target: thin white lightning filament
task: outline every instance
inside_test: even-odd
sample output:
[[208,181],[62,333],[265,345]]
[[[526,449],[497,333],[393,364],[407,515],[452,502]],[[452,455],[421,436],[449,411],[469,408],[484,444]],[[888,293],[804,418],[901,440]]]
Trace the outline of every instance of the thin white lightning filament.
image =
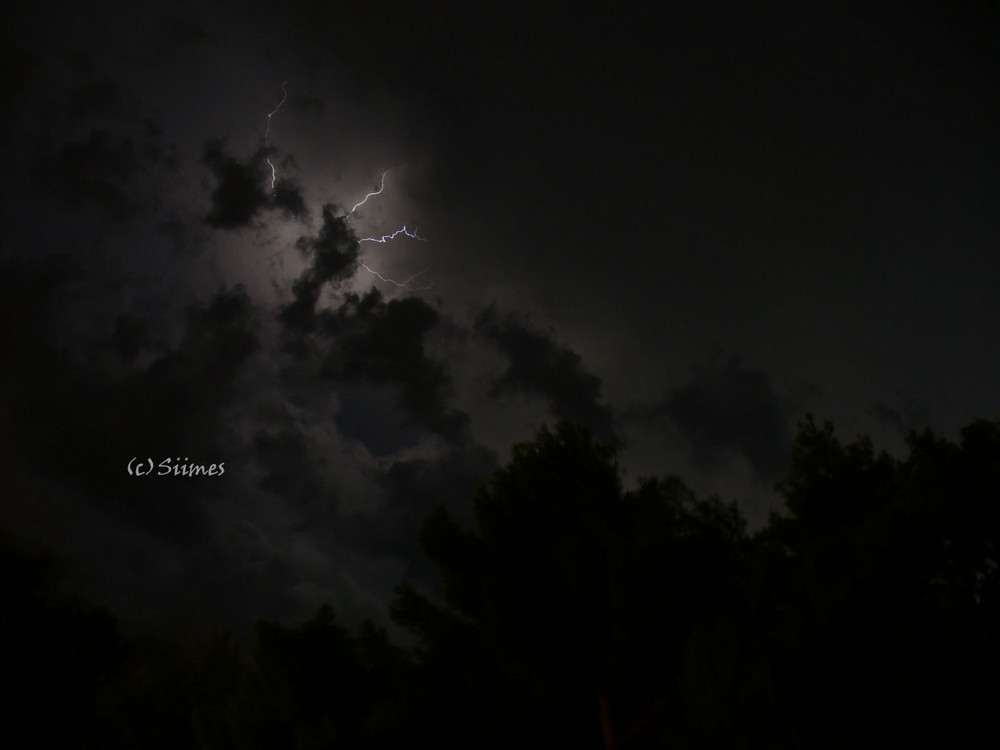
[[276,107],[272,111],[267,114],[267,123],[265,135],[265,141],[268,141],[271,123],[271,119],[280,109],[287,99],[287,80],[282,83],[283,97]]
[[[431,289],[434,282],[421,286],[411,286],[412,282],[430,271],[430,266],[403,281],[399,281],[385,276],[372,268],[362,261],[357,259],[357,264],[366,271],[383,281],[412,292]],[[425,242],[427,241],[419,236],[416,229],[411,232],[405,225],[392,233],[383,235],[379,237],[367,237],[357,240],[361,242],[375,242],[384,244],[396,238],[401,234],[409,238]],[[266,116],[266,125],[264,142],[265,148],[270,148],[270,132],[272,119],[288,99],[286,80],[282,84],[282,98],[272,111],[268,112]],[[354,205],[344,218],[350,217],[371,198],[383,193],[385,186],[385,178],[390,170],[386,169],[381,175],[378,189],[369,193],[360,201]],[[276,178],[276,168],[268,154],[265,159],[272,171],[271,190],[275,194]]]
[[366,203],[369,198],[381,194],[384,189],[385,177],[389,170],[384,170],[381,176],[381,183],[379,189],[376,191],[368,193],[364,198],[354,206],[348,214],[348,216],[352,215],[357,209]]
[[405,225],[391,234],[390,234],[379,237],[368,237],[359,239],[359,242],[376,242],[384,244],[390,240],[395,239],[398,235],[402,234],[410,238],[425,242],[427,241],[426,239],[419,237],[416,230],[412,231],[411,233]]
[[370,267],[358,259],[357,263],[365,270],[382,280],[409,291],[420,291],[429,289],[433,287],[433,282],[425,286],[414,287],[409,285],[413,280],[425,274],[430,270],[430,266],[401,282],[395,280],[384,276]]
[[[283,96],[281,100],[273,110],[267,114],[267,122],[265,134],[265,147],[271,146],[269,136],[272,118],[280,109],[287,99],[287,88],[286,90],[287,80],[282,83],[282,88]],[[276,172],[275,166],[271,161],[269,153],[266,158],[266,162],[270,166],[272,173],[272,180],[271,182],[272,194],[275,194]]]

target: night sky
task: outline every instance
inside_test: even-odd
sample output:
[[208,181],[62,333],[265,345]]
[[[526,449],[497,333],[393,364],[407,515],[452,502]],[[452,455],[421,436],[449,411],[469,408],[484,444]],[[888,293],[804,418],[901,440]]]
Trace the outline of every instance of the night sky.
[[[327,601],[349,622],[383,613],[396,583],[432,584],[414,540],[421,519],[439,502],[466,519],[475,489],[543,424],[566,418],[619,441],[626,485],[648,475],[678,474],[700,492],[739,500],[753,529],[780,505],[776,491],[798,422],[808,412],[895,451],[909,430],[928,426],[951,438],[974,417],[1000,418],[1000,13],[995,3],[957,2],[928,11],[897,3],[662,3],[644,15],[622,3],[574,7],[283,0],[279,2],[11,3],[3,25],[3,230],[0,251],[0,453],[6,484],[0,519],[5,535],[65,559],[78,591],[137,622],[250,624],[255,617],[300,618]],[[164,459],[187,466],[225,464],[222,476],[157,476]],[[133,458],[154,463],[154,476],[129,476]]]

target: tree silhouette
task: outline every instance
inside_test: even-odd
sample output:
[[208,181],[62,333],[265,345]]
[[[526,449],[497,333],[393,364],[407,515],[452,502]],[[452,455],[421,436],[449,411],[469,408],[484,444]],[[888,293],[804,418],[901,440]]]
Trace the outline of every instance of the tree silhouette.
[[757,534],[741,578],[742,597],[737,607],[691,645],[688,668],[715,676],[692,693],[704,736],[714,744],[736,747],[837,747],[858,743],[913,747],[982,746],[994,723],[990,718],[1000,670],[996,640],[998,630],[996,565],[998,501],[1000,497],[1000,427],[984,420],[965,427],[957,446],[926,432],[909,436],[909,456],[900,460],[875,451],[867,437],[842,445],[829,424],[820,427],[808,418],[801,425],[787,478],[780,484],[788,509]]
[[715,610],[731,595],[728,587],[744,533],[739,511],[716,500],[700,500],[677,479],[644,481],[635,492],[623,493],[614,444],[597,442],[584,429],[562,422],[554,430],[542,429],[533,442],[515,446],[511,462],[496,473],[474,500],[475,529],[461,529],[441,507],[428,516],[419,534],[422,547],[441,573],[446,603],[435,604],[409,587],[401,586],[391,611],[396,620],[419,636],[418,652],[434,703],[448,705],[462,720],[449,739],[456,746],[472,736],[488,746],[519,743],[617,747],[642,731],[647,737],[684,731],[677,679],[681,648],[697,622],[713,619]]
[[252,750],[265,747],[336,748],[567,746],[633,750],[652,747],[837,748],[852,744],[910,747],[991,747],[1000,663],[1000,585],[996,568],[1000,535],[1000,424],[978,420],[962,430],[958,444],[926,431],[909,435],[907,456],[897,458],[875,450],[868,438],[838,441],[831,424],[801,423],[787,476],[779,485],[787,507],[751,538],[735,505],[697,496],[676,477],[642,479],[633,490],[623,489],[614,443],[597,441],[584,429],[563,422],[514,448],[511,458],[473,498],[473,524],[466,529],[440,507],[429,513],[419,532],[420,545],[441,576],[441,602],[402,583],[389,614],[415,638],[407,650],[390,643],[385,631],[368,622],[349,632],[325,605],[298,627],[259,621],[247,654],[225,633],[195,645],[167,636],[122,635],[111,616],[63,592],[53,561],[28,557],[0,543],[0,634],[5,651],[7,741],[43,746]]
[[324,605],[308,620],[295,628],[264,620],[257,623],[248,659],[244,659],[228,638],[217,638],[201,663],[193,720],[200,748],[263,748],[286,747],[302,750],[335,747],[381,748],[397,747],[404,742],[408,718],[408,662],[402,650],[389,644],[385,631],[366,621],[353,634],[338,623],[331,607]]
[[104,610],[90,606],[65,592],[62,586],[63,570],[53,558],[28,554],[6,538],[0,540],[0,642],[3,648],[3,676],[7,689],[3,704],[3,745],[49,747],[72,745],[80,747],[105,747],[113,737],[112,727],[101,711],[100,694],[115,677],[121,657],[121,641],[114,618]]

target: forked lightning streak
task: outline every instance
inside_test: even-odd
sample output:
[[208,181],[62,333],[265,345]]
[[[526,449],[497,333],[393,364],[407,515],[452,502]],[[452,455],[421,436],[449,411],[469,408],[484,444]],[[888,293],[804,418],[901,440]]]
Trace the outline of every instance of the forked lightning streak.
[[[273,110],[267,113],[264,146],[267,151],[266,162],[271,169],[272,176],[271,183],[272,194],[276,193],[276,167],[271,160],[269,151],[271,143],[270,138],[271,121],[288,99],[287,80],[282,83],[282,97]],[[429,272],[430,266],[401,282],[385,276],[372,268],[361,260],[357,260],[357,264],[366,271],[384,281],[409,291],[419,291],[432,288],[433,281],[426,285],[417,287],[411,286],[411,282]],[[416,229],[411,231],[405,225],[390,234],[386,234],[379,237],[368,237],[360,238],[358,242],[375,242],[384,244],[402,234],[408,238],[426,242],[427,240],[419,236]],[[368,193],[361,201],[354,205],[344,218],[349,218],[371,198],[380,195],[384,191],[386,174],[391,170],[386,169],[381,173],[379,189]]]
[[377,242],[383,244],[402,234],[410,238],[425,242],[427,241],[426,239],[419,237],[416,231],[409,231],[405,225],[403,227],[388,235],[384,235],[378,238],[374,237],[368,237],[359,239],[359,242]]
[[[430,271],[430,266],[401,282],[385,276],[362,261],[358,259],[357,264],[368,272],[382,280],[409,291],[420,291],[432,288],[433,282],[426,285],[417,287],[411,286],[411,282]],[[390,234],[385,234],[379,237],[365,237],[359,239],[359,243],[368,242],[386,243],[402,234],[408,238],[426,242],[425,238],[420,237],[416,229],[411,230],[405,225]],[[347,217],[352,216],[356,210],[366,203],[368,199],[381,194],[384,190],[385,184],[385,177],[389,170],[384,170],[381,176],[378,190],[369,193],[348,212]]]

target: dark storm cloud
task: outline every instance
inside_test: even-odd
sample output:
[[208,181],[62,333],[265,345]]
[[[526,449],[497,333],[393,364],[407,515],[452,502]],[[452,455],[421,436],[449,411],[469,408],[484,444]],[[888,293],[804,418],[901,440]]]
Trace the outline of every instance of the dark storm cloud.
[[207,223],[214,228],[232,230],[251,225],[265,209],[278,209],[287,215],[298,217],[306,214],[306,208],[301,188],[293,182],[284,179],[276,182],[272,193],[271,188],[271,170],[267,163],[269,155],[273,157],[273,149],[266,147],[259,149],[251,159],[242,160],[228,154],[224,148],[225,142],[221,139],[212,139],[204,148],[202,160],[213,172],[217,183],[212,193],[212,205],[206,217]]
[[281,212],[284,216],[297,218],[306,216],[308,212],[301,187],[292,181],[285,179],[278,179],[274,186],[272,206]]
[[316,323],[316,307],[321,291],[325,284],[341,282],[355,273],[358,254],[358,239],[347,223],[345,215],[337,215],[335,205],[325,205],[322,212],[322,225],[317,235],[299,237],[295,246],[311,263],[294,283],[292,289],[294,301],[282,308],[280,315],[281,321],[290,331],[302,333],[314,330]]
[[222,140],[212,140],[204,146],[203,161],[213,170],[217,183],[212,195],[212,206],[205,219],[214,228],[233,229],[249,225],[269,202],[265,187],[265,154],[259,153],[249,160],[241,161],[224,152]]
[[413,574],[426,573],[417,548],[416,531],[429,511],[437,505],[444,505],[458,518],[468,519],[471,515],[472,499],[476,490],[483,485],[497,465],[497,455],[482,446],[470,444],[448,451],[436,457],[394,461],[381,481],[386,503],[374,512],[346,515],[338,520],[336,534],[339,542],[365,550],[374,555],[398,558],[407,562]]
[[[178,456],[178,451],[198,462],[213,462],[229,441],[224,415],[239,396],[237,382],[244,364],[259,347],[250,299],[242,288],[221,291],[205,306],[190,306],[186,312],[185,335],[177,346],[161,353],[155,353],[149,365],[122,378],[99,386],[98,399],[80,416],[93,421],[92,429],[102,428],[102,439],[96,448],[102,463],[131,455]],[[147,341],[144,322],[133,318],[124,326],[128,343],[140,350]],[[116,343],[121,350],[123,327],[119,318],[115,334]],[[114,473],[123,475],[119,466],[113,466]]]
[[[253,440],[253,446],[257,463],[265,472],[259,484],[265,489],[283,494],[298,488],[312,474],[308,469],[308,444],[306,439],[301,433],[287,426],[274,425],[258,431]],[[308,486],[307,490],[314,489]]]
[[666,401],[656,409],[669,417],[690,446],[690,457],[695,466],[707,472],[722,467],[728,454],[736,453],[745,457],[762,481],[771,480],[785,468],[790,446],[787,420],[768,375],[762,372],[745,370],[738,359],[734,359],[722,370],[710,367],[700,368],[690,382],[672,391]]
[[464,441],[468,436],[468,416],[450,407],[451,385],[444,363],[431,360],[426,351],[426,336],[439,324],[440,318],[437,312],[421,299],[413,297],[386,301],[374,286],[366,295],[348,294],[339,308],[323,311],[320,316],[320,330],[332,343],[322,365],[323,375],[340,382],[388,385],[398,388],[398,405],[406,416],[406,422],[454,441]]
[[[0,268],[0,379],[6,385],[0,395],[0,462],[13,468],[3,526],[16,533],[30,533],[69,554],[81,573],[80,583],[128,617],[163,615],[185,602],[218,621],[250,622],[263,599],[268,613],[289,606],[288,592],[300,577],[242,516],[220,528],[213,514],[221,502],[238,508],[234,495],[248,489],[243,436],[235,433],[231,412],[249,401],[246,364],[259,347],[252,301],[242,288],[222,289],[203,304],[190,304],[183,313],[179,340],[169,345],[162,334],[163,322],[124,312],[84,341],[79,335],[66,340],[68,301],[102,289],[63,258],[39,262],[15,258]],[[131,477],[125,468],[134,456],[204,464],[226,462],[227,474],[215,477]],[[266,484],[281,484],[275,460],[287,461],[296,448],[277,424],[272,442],[260,439],[258,456]]]
[[[339,499],[331,478],[341,473],[335,464],[339,456],[334,450],[334,443],[317,442],[316,435],[310,433],[311,423],[297,417],[287,401],[280,397],[261,405],[257,412],[249,448],[252,462],[259,476],[257,484],[285,507],[312,514],[335,515]],[[317,410],[317,399],[303,398],[301,393],[293,397],[309,415]],[[325,421],[323,431],[332,436],[337,434]],[[288,390],[281,390],[281,394],[287,396]]]
[[[95,511],[134,521],[163,539],[189,540],[199,535],[205,521],[197,497],[207,486],[198,478],[186,486],[135,482],[125,470],[134,455],[212,463],[227,444],[223,415],[233,400],[235,383],[241,366],[258,347],[248,295],[240,288],[220,292],[205,306],[190,306],[184,319],[184,335],[175,348],[161,349],[153,344],[144,318],[122,314],[105,337],[64,342],[67,325],[66,301],[87,294],[86,279],[65,259],[51,258],[42,262],[7,260],[0,275],[1,323],[5,335],[0,346],[0,366],[6,386],[3,397],[5,452],[25,470],[85,494]],[[128,367],[144,352],[149,364],[137,369]]]
[[601,403],[601,379],[583,369],[580,355],[555,342],[551,336],[531,329],[514,315],[501,316],[492,305],[480,314],[475,323],[475,330],[497,345],[509,360],[508,368],[491,386],[491,395],[519,393],[540,395],[548,401],[556,418],[574,421],[593,430],[601,439],[613,435],[611,411]]
[[116,222],[134,218],[137,213],[152,206],[160,195],[156,179],[179,165],[174,143],[164,142],[162,126],[144,111],[136,96],[117,81],[97,73],[88,65],[66,66],[63,61],[48,59],[31,67],[27,80],[11,80],[12,87],[31,83],[26,91],[10,91],[5,98],[12,101],[4,125],[9,145],[17,144],[4,155],[9,176],[43,196],[55,196],[63,209],[93,209]]
[[192,370],[186,377],[192,390],[208,390],[210,399],[227,399],[227,390],[238,369],[260,345],[254,328],[252,302],[244,287],[238,286],[232,289],[219,291],[205,307],[193,305],[186,310],[187,327],[186,336],[174,356],[179,363],[177,369]]
[[[277,315],[286,332],[285,348],[304,366],[319,353],[318,375],[353,388],[344,391],[345,406],[338,417],[338,426],[348,435],[365,443],[375,455],[383,455],[403,445],[412,445],[416,439],[412,429],[428,430],[455,442],[467,439],[468,416],[450,407],[451,385],[444,363],[433,361],[426,353],[426,336],[440,325],[440,315],[424,301],[415,297],[386,301],[374,286],[365,295],[346,294],[335,307],[319,308],[320,294],[328,284],[335,288],[358,271],[358,238],[335,206],[329,205],[323,207],[323,225],[315,236],[301,236],[295,245],[310,263],[292,285],[292,301],[282,307]],[[402,423],[386,414],[384,386],[395,390],[394,404],[404,413]],[[377,436],[370,425],[380,424],[387,429]]]
[[94,207],[101,209],[115,220],[125,219],[136,213],[141,204],[136,179],[143,166],[135,143],[131,137],[113,134],[105,130],[93,130],[85,139],[64,144],[49,155],[40,157],[36,169],[43,185],[52,191],[69,208]]
[[408,426],[430,431],[457,442],[467,438],[468,416],[449,407],[451,388],[444,364],[433,360],[426,355],[426,336],[441,323],[439,314],[421,299],[413,297],[386,301],[374,286],[365,295],[346,294],[337,307],[317,309],[321,292],[327,284],[335,285],[356,274],[359,243],[345,216],[336,214],[336,206],[328,205],[323,208],[323,224],[317,235],[300,237],[295,246],[311,262],[292,286],[293,301],[280,308],[279,317],[287,332],[286,348],[304,364],[314,353],[321,351],[320,376],[348,385],[390,386],[398,392],[396,403],[405,415],[404,424],[393,427],[396,437],[375,440],[371,430],[352,422],[359,418],[382,420],[374,393],[349,393],[353,402],[365,401],[368,405],[354,410],[352,402],[340,417],[340,426],[355,438],[369,437],[367,442],[377,456],[402,439],[402,445],[413,441],[397,431]]
[[363,444],[374,457],[390,456],[419,443],[422,434],[415,424],[401,424],[396,408],[398,401],[395,387],[370,384],[341,385],[337,390],[340,407],[334,421],[340,433]]

